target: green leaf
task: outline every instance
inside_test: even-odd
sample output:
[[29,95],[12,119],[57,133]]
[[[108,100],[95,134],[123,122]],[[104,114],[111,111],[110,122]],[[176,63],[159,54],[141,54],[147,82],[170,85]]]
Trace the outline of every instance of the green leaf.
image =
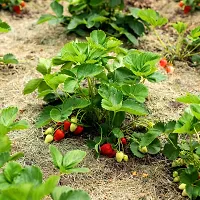
[[25,155],[23,154],[25,153],[19,152],[17,153],[16,153],[9,157],[9,161],[12,161],[17,160]]
[[97,23],[95,22],[100,23],[104,22],[108,20],[109,19],[101,15],[94,13],[96,14],[92,14],[87,20],[87,26],[86,24],[87,28],[91,29],[89,28],[91,28]]
[[1,143],[0,148],[0,153],[5,152],[9,152],[11,149],[11,142],[8,136],[6,135],[4,135],[0,134],[0,145]]
[[[125,119],[125,117],[126,113],[121,111],[122,112],[117,112],[115,116],[116,117],[112,116],[110,117],[114,117],[113,123],[113,127],[121,127],[122,124]],[[114,116],[114,113],[113,114]]]
[[130,114],[139,115],[147,115],[148,113],[148,112],[144,106],[144,105],[141,104],[132,99],[128,99],[124,101],[121,108],[120,107],[120,111],[124,111],[130,113]]
[[48,86],[52,88],[54,90],[56,90],[58,88],[59,84],[64,83],[65,81],[68,77],[67,75],[63,74],[46,74],[44,77],[44,79]]
[[[0,168],[8,161],[10,157],[10,153],[8,152],[1,152],[0,155]],[[1,137],[1,136],[0,135],[0,137]]]
[[186,188],[186,193],[187,193],[190,199],[198,199],[196,198],[200,196],[200,191],[199,193],[200,189],[200,183],[198,180],[198,185],[186,185],[186,186],[185,190]]
[[16,118],[17,117],[18,109],[17,107],[10,107],[6,108],[2,110],[1,109],[0,118],[0,124],[2,124],[7,127],[9,127],[13,122]]
[[16,58],[13,54],[7,54],[3,56],[3,62],[6,64],[18,64],[18,60]]
[[67,27],[68,30],[72,30],[76,28],[80,25],[82,24],[86,24],[87,23],[86,20],[75,16],[75,17],[72,18],[69,23]]
[[185,183],[187,185],[193,184],[198,178],[198,172],[196,168],[192,165],[189,165],[188,168],[183,171],[182,172],[180,175],[180,179],[181,183]]
[[28,129],[29,127],[29,125],[27,121],[25,120],[22,120],[15,122],[10,126],[9,131],[20,130]]
[[59,200],[90,200],[90,198],[88,194],[84,191],[80,190],[72,190],[70,191],[66,192],[68,193],[63,193],[60,198]]
[[166,80],[167,76],[166,76],[163,74],[159,72],[154,72],[153,74],[149,75],[146,77],[149,82],[156,83]]
[[176,101],[183,103],[185,103],[192,104],[190,103],[196,104],[200,104],[200,97],[199,96],[188,93],[187,92],[186,96],[183,96],[176,99]]
[[63,162],[63,166],[64,166],[66,170],[70,169],[76,166],[85,158],[86,154],[86,152],[79,150],[74,150],[67,152],[64,156]]
[[40,186],[38,185],[42,184],[42,173],[39,167],[31,166],[29,166],[25,168],[21,171],[20,175],[19,175],[14,179],[14,183],[17,184],[26,184],[31,183],[35,186]]
[[25,200],[29,199],[29,194],[32,188],[32,184],[21,184],[17,185],[13,185],[10,187],[2,191],[1,194],[4,197],[0,200]]
[[52,61],[49,59],[40,58],[39,62],[36,69],[37,69],[37,71],[44,75],[49,74],[50,74],[51,71]]
[[132,7],[128,7],[129,10],[132,16],[137,19],[138,17],[138,12],[141,10],[138,8]]
[[124,62],[125,66],[133,72],[136,76],[140,76],[147,77],[152,74],[156,71],[157,71],[157,69],[156,65],[158,61],[160,56],[159,56],[156,54],[149,52],[129,51],[131,52],[124,58]]
[[12,183],[14,179],[14,178],[18,176],[22,170],[22,167],[19,163],[15,162],[9,162],[5,167],[3,172],[6,179],[9,183]]
[[[142,35],[145,31],[145,27],[144,26],[140,21],[134,20],[135,21],[131,20],[128,22],[129,27],[139,36],[143,36]],[[133,8],[136,9],[138,8]]]
[[191,106],[190,104],[190,108],[191,110],[193,115],[199,120],[200,120],[200,104],[192,104]]
[[57,16],[58,17],[62,17],[63,13],[63,6],[56,1],[53,1],[50,6],[51,6],[52,9]]
[[180,34],[184,34],[187,28],[187,24],[186,24],[183,22],[175,22],[177,23],[172,23],[172,25],[176,31]]
[[116,138],[120,139],[124,137],[124,135],[122,131],[118,128],[114,128],[112,131],[112,132]]
[[49,14],[44,14],[46,15],[42,15],[37,22],[37,24],[39,24],[49,21],[57,19],[56,16]]
[[81,109],[86,107],[90,105],[91,103],[91,102],[85,99],[81,98],[71,97],[73,98],[66,99],[64,102],[66,109],[67,107],[71,107],[74,109],[72,110],[77,109]]
[[53,163],[56,168],[60,168],[62,165],[63,159],[63,155],[61,153],[55,146],[51,145],[50,144],[49,149],[51,154],[52,160],[53,158]]
[[151,154],[156,154],[160,152],[161,148],[161,144],[158,138],[155,139],[155,141],[154,139],[152,143],[148,145],[148,153]]
[[66,193],[74,189],[70,188],[72,187],[64,186],[58,186],[60,187],[55,187],[52,193],[51,194],[52,199],[55,200],[60,200],[61,195],[64,193]]
[[2,22],[0,19],[0,33],[5,33],[10,31],[11,29],[9,25],[5,22]]
[[151,9],[143,9],[142,11],[141,9],[138,13],[138,16],[143,20],[148,23],[154,27],[157,27],[165,25],[168,21],[168,19],[166,18],[161,17],[157,12]]
[[48,195],[52,192],[59,182],[60,178],[61,177],[57,176],[53,175],[54,176],[50,176],[42,185],[40,185],[32,190],[31,192],[32,194],[32,199],[42,199],[47,195]]
[[133,98],[137,100],[137,101],[142,103],[145,102],[145,99],[148,95],[148,89],[145,85],[141,84],[137,84],[135,85],[122,85],[122,91],[124,94],[125,95],[130,96],[128,97]]
[[68,93],[74,93],[74,91],[78,84],[77,80],[76,80],[73,78],[70,77],[66,79],[64,83],[64,91]]
[[180,149],[178,145],[177,144],[178,138],[178,134],[176,133],[171,133],[171,135],[170,133],[168,137],[168,141],[165,145],[163,150],[163,154],[170,160],[176,160],[174,159],[178,158],[180,151]]
[[161,135],[161,132],[159,130],[155,129],[151,128],[153,129],[149,129],[147,133],[145,133],[143,137],[142,137],[140,142],[140,146],[147,146],[153,142],[157,137]]
[[39,128],[48,124],[49,124],[50,121],[51,123],[50,111],[51,113],[51,110],[55,107],[51,106],[47,106],[47,108],[46,106],[40,114],[37,120],[35,125],[36,125],[37,128]]
[[78,80],[79,79],[83,79],[87,77],[91,77],[91,78],[96,76],[100,74],[103,70],[103,67],[99,65],[89,64],[81,64],[83,65],[79,65],[77,71]]
[[119,111],[122,106],[123,95],[122,92],[113,87],[109,87],[105,85],[103,85],[98,91],[98,92],[101,96],[103,98],[102,100],[102,104],[101,104],[104,109],[112,111]]
[[135,142],[132,142],[130,145],[130,149],[133,154],[137,157],[142,158],[144,157],[144,154],[143,154],[138,150],[139,146],[139,144]]
[[[0,173],[0,187],[1,191],[6,189],[10,187],[11,185],[12,184],[8,183],[3,173]],[[1,200],[5,200],[3,199],[1,199],[0,197]]]
[[63,104],[61,109],[54,108],[50,111],[50,115],[51,119],[55,121],[56,122],[62,122],[68,118],[71,114],[72,112],[72,108],[70,107],[65,107],[64,104]]
[[38,79],[33,79],[31,80],[26,84],[24,89],[23,92],[24,95],[31,93],[38,88],[38,87],[43,80],[42,78],[36,78]]
[[95,30],[91,32],[90,35],[91,40],[96,44],[98,44],[103,45],[106,39],[106,35],[103,31],[99,30]]
[[73,168],[72,169],[68,169],[67,168],[66,173],[70,174],[73,173],[88,173],[90,170],[87,168]]
[[124,35],[136,46],[140,45],[139,44],[138,41],[134,35],[129,32],[125,31],[127,32],[124,32]]

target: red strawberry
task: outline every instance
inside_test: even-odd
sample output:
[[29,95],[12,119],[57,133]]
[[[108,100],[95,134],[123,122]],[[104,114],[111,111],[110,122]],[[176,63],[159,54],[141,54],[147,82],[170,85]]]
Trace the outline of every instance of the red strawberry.
[[74,134],[78,135],[78,134],[82,133],[83,129],[84,129],[83,126],[78,126],[74,132]]
[[72,122],[66,121],[64,121],[64,131],[68,131],[70,127],[71,123]]
[[24,1],[23,1],[19,4],[23,7],[25,7],[25,5],[26,5]]
[[20,6],[13,6],[13,11],[18,14],[22,13],[21,12]]
[[114,152],[113,151],[112,147],[110,143],[105,143],[107,144],[103,144],[100,148],[100,153],[103,155],[110,155]]
[[63,139],[65,136],[64,132],[62,130],[58,129],[57,129],[54,134],[54,139],[55,141],[59,141]]
[[172,74],[174,71],[174,67],[170,65],[165,68],[165,69],[167,73]]
[[190,12],[191,10],[191,6],[185,6],[184,9],[184,13],[186,14]]
[[167,60],[163,58],[163,60],[162,58],[159,62],[159,65],[164,68],[167,66]]
[[109,156],[107,157],[112,158],[116,156],[116,151],[114,150],[111,151],[113,152],[107,155]]
[[127,141],[125,137],[123,138],[121,138],[121,143],[125,145],[127,144]]
[[182,1],[180,1],[179,4],[180,7],[183,7],[184,6],[184,2]]

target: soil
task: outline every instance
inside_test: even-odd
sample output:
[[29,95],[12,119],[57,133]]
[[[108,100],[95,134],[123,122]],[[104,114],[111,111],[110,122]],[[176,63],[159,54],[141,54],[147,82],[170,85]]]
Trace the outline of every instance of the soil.
[[[25,165],[38,165],[44,173],[45,178],[56,172],[52,165],[47,144],[46,146],[43,141],[41,130],[35,128],[34,124],[37,116],[41,110],[43,102],[37,99],[35,93],[30,95],[24,96],[22,92],[25,84],[31,79],[39,76],[35,70],[39,58],[50,58],[56,55],[64,44],[76,37],[73,35],[67,35],[63,27],[59,26],[49,26],[48,24],[36,25],[36,22],[40,15],[46,13],[51,13],[49,8],[50,0],[38,0],[27,3],[27,7],[22,15],[18,16],[2,11],[0,13],[0,18],[10,24],[12,31],[6,34],[2,34],[0,38],[0,54],[13,53],[19,60],[20,64],[9,66],[0,65],[0,108],[11,106],[18,106],[20,113],[19,117],[27,120],[31,125],[30,130],[14,132],[10,134],[13,142],[13,151],[23,151],[25,155],[21,162]],[[55,144],[64,153],[69,150],[78,148],[87,152],[86,158],[81,165],[90,168],[90,173],[74,175],[66,175],[61,178],[60,184],[68,185],[72,187],[86,190],[90,195],[92,200],[150,200],[154,200],[161,199],[166,200],[183,199],[177,189],[177,185],[172,182],[169,161],[159,155],[155,157],[148,157],[144,159],[130,158],[130,161],[126,163],[116,163],[114,159],[108,159],[103,157],[95,159],[92,151],[88,150],[83,138],[71,138]],[[146,83],[149,88],[149,98],[147,102],[147,106],[150,112],[149,118],[154,121],[158,120],[167,121],[171,119],[177,119],[185,106],[176,102],[175,99],[187,92],[197,94],[200,89],[199,69],[189,67],[187,63],[177,61],[175,64],[175,72],[171,75],[169,75],[167,80],[160,83]],[[177,2],[164,0],[151,0],[150,6],[161,13],[166,17],[168,17],[170,22],[174,22],[180,20],[188,23],[190,28],[200,25],[200,12],[188,15],[184,15],[177,6]],[[155,41],[155,36],[151,33],[141,38],[140,48],[145,50],[159,52],[158,44]],[[173,40],[173,35],[171,31],[167,29],[159,30],[164,34],[163,38],[167,37]],[[137,173],[135,176],[133,172]]]

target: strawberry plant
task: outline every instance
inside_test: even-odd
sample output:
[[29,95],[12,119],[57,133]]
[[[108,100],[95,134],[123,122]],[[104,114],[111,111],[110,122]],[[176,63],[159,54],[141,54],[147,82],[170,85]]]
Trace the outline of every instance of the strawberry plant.
[[10,10],[11,12],[15,12],[16,14],[20,14],[23,9],[26,5],[24,1],[20,0],[0,0],[0,9],[6,10]]
[[[0,166],[1,170],[0,175],[0,199],[3,200],[7,199],[12,200],[18,200],[20,199],[25,200],[30,199],[39,200],[43,199],[46,195],[51,195],[53,200],[64,200],[72,199],[76,198],[82,200],[90,200],[88,194],[83,191],[79,190],[73,190],[72,188],[65,186],[57,186],[59,182],[60,178],[58,175],[51,175],[48,179],[43,182],[43,175],[39,167],[35,166],[29,166],[23,167],[22,165],[15,161],[16,160],[23,156],[23,153],[17,153],[11,156],[11,142],[7,134],[9,131],[24,129],[28,128],[28,124],[25,120],[17,121],[15,120],[17,115],[18,109],[15,107],[9,107],[1,110],[0,115],[0,139],[1,143],[0,150]],[[63,156],[57,148],[53,146],[49,146],[50,150],[53,160],[55,167],[60,169],[61,174],[65,173],[69,173],[88,172],[88,168],[75,168],[83,159],[86,155],[86,153],[82,151],[78,150],[69,151]]]
[[98,1],[94,0],[64,0],[68,2],[68,9],[69,15],[65,16],[63,12],[64,8],[62,4],[55,0],[52,0],[51,7],[55,14],[56,15],[48,14],[42,15],[38,21],[38,24],[40,24],[48,21],[51,24],[56,24],[60,23],[67,27],[67,32],[73,32],[81,36],[85,36],[89,32],[95,29],[99,29],[103,30],[108,34],[118,38],[124,36],[131,42],[135,45],[138,45],[137,37],[141,36],[145,30],[142,19],[137,15],[139,9],[135,8],[129,8],[129,11],[125,12],[124,10],[124,0],[102,0]]
[[[144,81],[157,82],[165,79],[165,77],[157,71],[156,63],[158,63],[160,56],[153,53],[134,50],[126,50],[120,47],[122,42],[113,37],[107,37],[103,31],[93,31],[88,38],[86,42],[73,41],[65,45],[57,56],[52,59],[41,59],[36,70],[42,74],[41,78],[30,80],[26,85],[24,89],[24,94],[29,94],[36,90],[38,91],[38,97],[44,99],[48,104],[44,109],[37,121],[36,126],[39,128],[53,122],[52,127],[56,134],[59,128],[59,134],[64,138],[63,131],[66,136],[70,134],[78,135],[81,134],[84,128],[86,132],[97,132],[102,135],[93,140],[89,147],[94,147],[98,153],[100,145],[110,141],[111,143],[116,145],[114,149],[120,150],[121,140],[124,136],[124,131],[133,125],[130,124],[126,126],[125,130],[120,129],[127,113],[137,116],[143,116],[149,113],[144,105],[145,100],[148,95],[148,88],[144,85]],[[58,70],[51,70],[56,68],[56,65]]]
[[138,12],[138,16],[150,25],[151,30],[154,32],[160,44],[162,49],[163,55],[168,62],[165,66],[167,68],[165,68],[167,72],[171,72],[174,70],[170,67],[170,68],[167,66],[171,66],[174,60],[184,60],[191,61],[195,64],[199,64],[200,62],[200,52],[199,54],[200,46],[200,26],[197,27],[191,30],[187,30],[187,24],[186,24],[182,22],[172,23],[172,27],[176,33],[177,35],[177,41],[173,44],[169,41],[163,41],[158,31],[157,32],[157,28],[166,25],[168,21],[167,18],[164,18],[154,11],[155,10],[149,9],[145,9],[147,10],[141,10]]
[[183,0],[179,2],[179,7],[183,9],[184,14],[187,14],[196,10],[200,10],[200,0]]
[[[18,64],[18,61],[13,54],[7,54],[2,57],[0,55],[0,65],[1,63],[6,64]],[[10,31],[11,29],[9,25],[5,22],[3,22],[0,18],[0,33],[6,33]]]
[[164,147],[163,153],[168,159],[173,160],[172,166],[175,170],[173,174],[174,182],[180,182],[181,184],[180,189],[183,190],[182,196],[188,196],[192,199],[197,199],[200,195],[199,191],[200,189],[199,173],[200,171],[200,141],[199,137],[200,125],[199,127],[200,121],[200,97],[192,94],[188,94],[184,96],[177,99],[178,102],[185,103],[189,104],[189,107],[186,108],[183,114],[177,121],[169,122],[162,131],[167,134],[167,142]]

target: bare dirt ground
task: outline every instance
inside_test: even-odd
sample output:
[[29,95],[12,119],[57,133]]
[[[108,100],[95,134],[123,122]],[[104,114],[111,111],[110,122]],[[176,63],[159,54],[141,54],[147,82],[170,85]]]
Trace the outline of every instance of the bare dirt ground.
[[[66,42],[71,40],[75,36],[66,35],[62,26],[50,26],[46,24],[36,25],[36,21],[42,13],[50,12],[49,7],[50,0],[29,1],[25,13],[21,16],[16,16],[6,12],[0,12],[0,18],[11,25],[12,31],[6,34],[2,34],[0,38],[0,54],[14,53],[21,63],[15,66],[0,66],[0,108],[13,105],[18,106],[21,111],[20,117],[29,121],[31,125],[30,129],[26,131],[12,133],[14,151],[22,151],[26,154],[22,161],[26,165],[36,165],[40,166],[46,177],[56,172],[53,168],[49,154],[48,147],[43,142],[41,130],[35,128],[34,124],[36,117],[40,111],[43,102],[36,99],[36,94],[32,94],[24,97],[22,93],[25,83],[29,80],[39,75],[35,71],[39,57],[49,58],[57,54],[60,49]],[[91,169],[90,173],[82,175],[70,175],[61,177],[61,184],[69,185],[75,188],[80,188],[88,191],[91,196],[92,200],[156,200],[160,199],[167,200],[177,200],[182,199],[176,185],[172,181],[170,173],[170,163],[160,156],[141,159],[131,158],[128,163],[116,163],[114,159],[109,159],[105,158],[95,159],[91,151],[88,150],[83,139],[68,139],[56,144],[63,153],[76,148],[87,151],[87,156],[82,165]],[[176,119],[182,111],[184,106],[175,102],[175,99],[186,92],[198,93],[200,89],[200,81],[198,69],[189,67],[187,63],[177,62],[175,64],[176,69],[174,74],[169,76],[167,80],[161,83],[153,84],[147,83],[149,87],[149,98],[147,105],[150,111],[150,116],[153,120],[157,119],[166,121],[170,119]],[[176,2],[164,0],[151,0],[151,7],[160,12],[171,21],[181,20],[187,22],[191,28],[196,25],[200,25],[200,13],[195,13],[191,15],[183,15],[179,9]],[[141,40],[141,47],[146,50],[153,51],[157,51],[157,45],[153,34],[145,35]],[[171,32],[166,30],[161,30],[171,38]],[[148,174],[148,177],[143,177],[144,173]],[[137,176],[132,175],[136,170]]]

